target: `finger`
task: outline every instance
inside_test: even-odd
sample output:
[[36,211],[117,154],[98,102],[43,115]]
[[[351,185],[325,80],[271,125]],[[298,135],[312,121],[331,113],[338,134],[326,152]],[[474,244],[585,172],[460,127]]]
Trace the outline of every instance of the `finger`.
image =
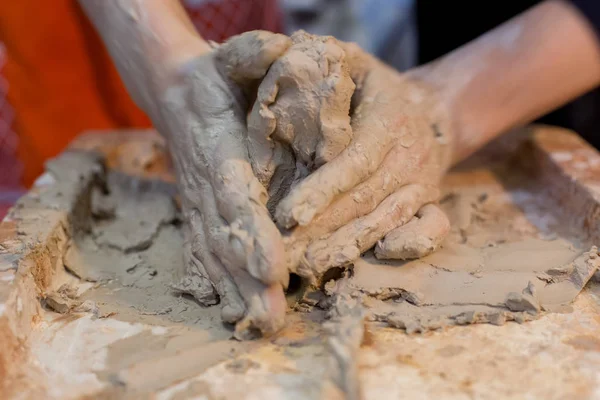
[[387,197],[394,192],[405,182],[405,177],[401,174],[395,174],[391,172],[394,159],[399,159],[397,152],[391,151],[382,165],[371,177],[353,189],[340,196],[322,213],[316,217],[310,224],[303,226],[296,226],[285,239],[285,245],[288,268],[306,279],[312,279],[312,271],[303,260],[308,245],[318,239],[328,235],[352,221],[370,213]]
[[192,210],[188,216],[188,222],[191,226],[190,235],[190,252],[192,257],[197,260],[202,262],[208,277],[214,285],[220,297],[221,309],[221,315],[224,322],[230,323],[234,323],[242,319],[246,312],[246,306],[231,276],[223,265],[214,255],[210,250],[205,234],[203,223],[197,210]]
[[207,244],[212,256],[223,264],[231,276],[246,306],[246,314],[236,327],[237,334],[241,335],[245,332],[253,329],[257,329],[266,334],[274,332],[282,326],[285,318],[286,302],[283,292],[283,286],[278,282],[267,285],[252,276],[245,268],[245,260],[239,257],[239,253],[234,249],[238,244],[235,240],[231,241],[231,232],[234,228],[228,227],[218,213],[216,202],[209,188],[204,186],[202,196],[202,217]]
[[[369,178],[351,190],[338,197],[325,211],[316,217],[309,225],[296,227],[286,238],[286,254],[288,258],[288,268],[294,268],[298,267],[308,244],[322,237],[331,233],[350,222],[371,212],[387,197],[401,187],[418,178],[417,172],[422,170],[419,152],[410,152],[402,146],[395,146],[387,155],[377,171]],[[303,276],[303,269],[299,269],[297,273]]]
[[411,184],[403,187],[385,199],[373,212],[350,223],[339,229],[326,239],[318,241],[310,245],[306,253],[306,260],[317,275],[321,274],[333,267],[342,266],[356,259],[364,252],[369,249],[389,232],[399,226],[403,225],[411,219],[422,205],[436,200],[438,196],[438,191],[436,187]]
[[253,278],[244,269],[236,269],[233,274],[233,278],[246,304],[247,309],[246,316],[236,324],[236,332],[235,336],[240,339],[246,338],[253,335],[253,330],[259,330],[265,337],[275,333],[283,327],[285,320],[285,312],[287,307],[287,303],[282,286],[277,283],[268,286]]
[[311,222],[316,215],[324,211],[336,196],[347,191],[363,181],[377,169],[385,156],[391,148],[393,135],[389,133],[384,120],[374,117],[357,126],[353,125],[354,132],[357,135],[347,148],[334,159],[317,170],[296,186],[287,197],[282,200],[277,208],[276,217],[277,223],[287,229],[297,224],[306,225]]
[[253,31],[234,36],[216,49],[216,59],[220,69],[224,71],[228,77],[238,84],[245,84],[263,77],[273,62],[283,54],[291,44],[290,38],[281,34],[277,34],[266,31]]
[[289,278],[284,262],[285,258],[282,239],[280,233],[271,219],[266,207],[267,194],[265,189],[253,174],[249,162],[239,159],[232,158],[223,161],[213,174],[213,187],[218,213],[228,222],[228,245],[225,251],[229,252],[233,251],[242,262],[241,268],[247,269],[250,275],[268,284],[277,282],[285,287]]
[[[210,176],[210,191],[214,193],[219,214],[225,219],[231,228],[229,251],[234,251],[245,260],[245,266],[252,276],[267,283],[280,282],[284,287],[289,277],[284,264],[284,253],[282,239],[266,208],[267,198],[266,190],[254,175],[248,157],[245,122],[244,117],[231,109],[208,123],[206,131],[199,127],[199,131],[204,135],[201,139],[209,150],[200,155],[205,158],[206,169]],[[199,114],[198,117],[201,122],[206,121],[207,117]]]
[[427,204],[421,208],[415,217],[405,225],[398,227],[386,235],[383,241],[378,242],[375,249],[375,256],[379,259],[400,259],[402,260],[420,258],[430,254],[438,249],[440,245],[450,230],[450,223],[445,213],[436,204]]
[[[203,88],[210,88],[220,83],[209,81],[198,85],[198,90],[189,94],[189,103],[197,106],[195,118],[191,119],[184,114],[181,123],[185,124],[183,129],[193,135],[192,139],[203,145],[189,155],[196,158],[191,162],[202,165],[202,172],[206,174],[217,202],[218,212],[232,228],[230,237],[232,242],[230,248],[245,260],[245,265],[252,276],[267,283],[279,282],[284,286],[289,278],[284,263],[283,245],[280,233],[271,219],[266,207],[268,195],[265,189],[254,175],[248,157],[246,142],[246,127],[244,113],[227,87],[220,87],[218,96],[211,99],[199,90]],[[193,77],[199,81],[211,78],[199,73]],[[173,118],[180,117],[179,113],[174,113]]]

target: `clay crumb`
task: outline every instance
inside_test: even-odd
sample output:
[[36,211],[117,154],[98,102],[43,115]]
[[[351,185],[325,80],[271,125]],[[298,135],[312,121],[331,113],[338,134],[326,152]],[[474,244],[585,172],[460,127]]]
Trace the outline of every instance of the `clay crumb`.
[[77,300],[77,288],[74,287],[67,284],[64,284],[55,292],[48,294],[44,300],[45,305],[50,309],[61,314],[65,314],[69,312],[82,303]]
[[514,292],[508,293],[505,303],[507,308],[512,311],[519,312],[527,312],[534,315],[541,311],[541,307],[539,302],[535,294],[535,287],[530,281],[526,287],[521,294]]

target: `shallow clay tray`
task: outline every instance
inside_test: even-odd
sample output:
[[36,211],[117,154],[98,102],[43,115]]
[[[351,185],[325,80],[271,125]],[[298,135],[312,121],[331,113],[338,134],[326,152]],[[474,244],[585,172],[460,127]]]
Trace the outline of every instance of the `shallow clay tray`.
[[[162,140],[152,132],[90,133],[81,136],[71,147],[80,151],[67,152],[48,165],[48,171],[0,224],[0,398],[40,398],[277,399],[358,398],[352,390],[359,390],[365,399],[438,399],[505,398],[576,399],[600,398],[600,284],[593,277],[571,305],[529,322],[456,326],[415,334],[370,322],[357,355],[340,372],[324,324],[324,312],[316,308],[309,312],[289,312],[287,327],[274,338],[250,342],[231,341],[231,329],[219,323],[219,307],[201,308],[192,299],[176,295],[169,284],[182,275],[181,242],[175,207],[167,200],[175,193]],[[508,134],[453,170],[444,181],[444,191],[452,196],[466,196],[498,207],[487,208],[486,219],[492,223],[461,232],[466,242],[497,233],[499,225],[520,231],[517,244],[535,237],[599,244],[600,155],[573,133],[551,127],[537,127]],[[103,185],[125,196],[116,204],[96,201]],[[144,229],[108,223],[105,215],[117,212],[131,224],[144,218]],[[89,149],[101,152],[106,158],[107,173]],[[148,215],[143,212],[148,205],[162,209],[161,215]],[[113,236],[126,237],[131,246],[122,249]]]

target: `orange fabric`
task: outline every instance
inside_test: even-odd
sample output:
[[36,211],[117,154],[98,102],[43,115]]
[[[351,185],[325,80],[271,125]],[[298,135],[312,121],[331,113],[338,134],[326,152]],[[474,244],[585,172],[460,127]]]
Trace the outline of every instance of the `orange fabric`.
[[150,126],[149,120],[130,99],[100,39],[75,0],[3,0],[0,5],[0,41],[4,42],[9,57],[3,72],[9,83],[8,101],[15,110],[14,128],[19,137],[18,156],[24,164],[24,184],[28,186],[42,173],[44,160],[56,155],[76,136],[84,130]]
[[[18,157],[24,165],[23,184],[28,187],[43,171],[43,161],[58,154],[76,136],[85,130],[94,129],[141,128],[151,126],[149,119],[138,109],[128,95],[114,66],[99,37],[78,4],[77,0],[0,0],[0,41],[7,49],[7,63],[1,72],[9,84],[8,101],[15,113],[12,129],[18,134]],[[275,0],[221,0],[187,7],[192,19],[204,38],[219,41],[235,34],[254,29],[264,29],[278,32],[282,30],[282,16]]]

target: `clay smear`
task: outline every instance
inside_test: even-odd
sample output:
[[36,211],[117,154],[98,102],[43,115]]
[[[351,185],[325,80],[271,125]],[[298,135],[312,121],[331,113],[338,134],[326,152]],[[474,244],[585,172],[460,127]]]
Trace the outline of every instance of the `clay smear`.
[[[345,286],[336,285],[332,295],[340,296],[338,287],[345,287],[344,291],[361,300],[371,314],[371,318],[411,332],[421,332],[446,326],[479,323],[503,324],[507,321],[522,322],[538,318],[545,312],[566,312],[570,310],[570,304],[600,267],[600,259],[597,248],[573,238],[539,230],[539,215],[545,214],[546,218],[560,221],[557,212],[553,212],[541,201],[521,190],[515,191],[513,196],[527,212],[523,211],[507,201],[508,195],[491,196],[488,191],[475,195],[469,190],[462,194],[455,192],[441,204],[452,220],[452,232],[437,252],[421,259],[406,262],[378,260],[371,252],[355,262]],[[548,229],[547,221],[540,227]]]
[[569,243],[561,240],[547,241],[536,239],[528,239],[522,242],[507,244],[492,248],[480,249],[450,245],[435,254],[414,262],[383,264],[368,254],[354,264],[354,274],[349,283],[350,287],[366,297],[365,304],[372,309],[374,318],[411,332],[435,329],[448,325],[482,322],[501,324],[508,320],[526,321],[535,318],[542,311],[563,311],[580,291],[600,265],[600,259],[595,247],[585,252],[573,249]]

